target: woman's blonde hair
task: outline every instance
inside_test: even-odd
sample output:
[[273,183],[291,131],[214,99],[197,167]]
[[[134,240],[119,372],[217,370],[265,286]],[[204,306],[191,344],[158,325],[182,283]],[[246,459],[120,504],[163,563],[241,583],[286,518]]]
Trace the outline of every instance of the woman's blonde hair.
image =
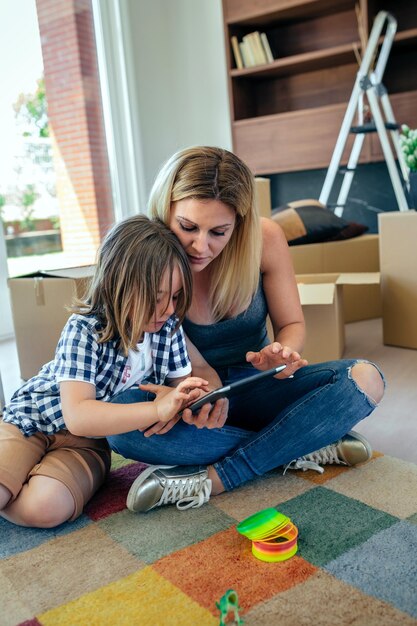
[[262,243],[259,217],[255,204],[255,190],[254,177],[248,167],[234,154],[226,150],[214,147],[192,147],[180,151],[173,155],[161,169],[152,188],[149,201],[149,212],[169,225],[172,203],[187,198],[201,200],[214,199],[222,202],[234,210],[236,214],[235,227],[231,238],[219,256],[212,261],[210,296],[213,316],[218,320],[244,310],[249,304],[258,286]]
[[105,237],[98,251],[95,273],[85,299],[74,304],[71,311],[85,315],[92,315],[98,318],[101,324],[100,342],[117,339],[120,348],[126,356],[129,349],[134,349],[146,325],[155,313],[160,283],[167,269],[169,273],[169,293],[172,288],[172,273],[175,266],[179,268],[182,281],[182,289],[179,293],[176,308],[176,313],[181,323],[191,303],[192,293],[192,275],[186,254],[175,234],[159,219],[151,220],[143,215],[136,215],[114,225]]

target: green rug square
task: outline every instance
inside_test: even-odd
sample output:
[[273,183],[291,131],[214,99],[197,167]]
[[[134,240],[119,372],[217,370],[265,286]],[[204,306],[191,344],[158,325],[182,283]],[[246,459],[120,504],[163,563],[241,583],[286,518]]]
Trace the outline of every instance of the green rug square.
[[112,450],[111,457],[111,470],[115,470],[120,468],[137,462],[130,459],[128,459],[120,455],[113,451]]
[[298,544],[299,549],[297,554],[316,566],[322,566],[335,559],[346,551],[357,546],[366,541],[373,535],[379,531],[389,527],[398,521],[396,517],[368,506],[354,499],[347,497],[323,487],[317,487],[280,505],[279,510],[290,518],[299,530]]
[[143,562],[150,564],[167,555],[205,539],[236,524],[236,520],[213,506],[208,504],[200,508],[180,511],[175,507],[164,507],[145,514],[135,514],[126,509],[99,522],[99,526],[115,541],[120,543],[132,554]]

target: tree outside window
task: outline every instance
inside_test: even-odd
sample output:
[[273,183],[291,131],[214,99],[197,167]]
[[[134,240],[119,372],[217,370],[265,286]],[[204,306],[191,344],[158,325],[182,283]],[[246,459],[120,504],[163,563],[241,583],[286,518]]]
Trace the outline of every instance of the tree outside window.
[[13,106],[15,114],[16,130],[20,139],[14,166],[15,178],[11,180],[5,193],[1,193],[0,214],[3,222],[8,258],[21,257],[48,253],[62,250],[59,226],[59,211],[55,187],[55,173],[53,165],[51,141],[49,137],[49,124],[44,80],[42,76],[37,82],[37,90],[33,93],[20,93]]

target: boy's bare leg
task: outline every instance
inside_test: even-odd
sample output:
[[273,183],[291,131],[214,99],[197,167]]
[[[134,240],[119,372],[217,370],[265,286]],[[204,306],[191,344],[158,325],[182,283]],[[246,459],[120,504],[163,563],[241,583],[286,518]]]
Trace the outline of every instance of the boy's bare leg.
[[6,506],[10,499],[12,495],[10,491],[5,487],[2,485],[0,485],[0,511]]
[[[45,476],[32,476],[28,483],[24,485],[16,500],[7,506],[7,502],[10,498],[10,491],[0,486],[0,515],[9,521],[21,526],[44,528],[54,527],[70,519],[74,512],[75,506],[73,496],[67,487],[58,480]],[[4,498],[5,502],[4,508],[1,506]],[[4,491],[9,495],[7,500]]]

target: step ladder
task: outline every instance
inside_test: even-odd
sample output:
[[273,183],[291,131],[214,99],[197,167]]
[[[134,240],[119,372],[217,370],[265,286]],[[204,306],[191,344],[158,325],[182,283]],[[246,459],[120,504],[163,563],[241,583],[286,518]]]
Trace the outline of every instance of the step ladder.
[[[399,127],[396,122],[386,89],[381,82],[397,28],[397,20],[387,11],[380,11],[376,16],[356,79],[330,163],[319,199],[322,204],[329,206],[328,201],[338,172],[344,174],[334,211],[337,216],[342,216],[366,134],[377,131],[400,212],[409,209],[404,189],[404,185],[409,191],[409,172],[400,146]],[[355,133],[355,137],[347,166],[341,170],[339,168],[349,133]],[[372,123],[366,123],[364,112],[365,95],[372,115]],[[381,34],[386,23],[386,29],[374,71],[372,68],[378,48]],[[390,134],[402,176],[402,182],[395,160],[388,133]],[[351,126],[357,111],[357,126]]]

